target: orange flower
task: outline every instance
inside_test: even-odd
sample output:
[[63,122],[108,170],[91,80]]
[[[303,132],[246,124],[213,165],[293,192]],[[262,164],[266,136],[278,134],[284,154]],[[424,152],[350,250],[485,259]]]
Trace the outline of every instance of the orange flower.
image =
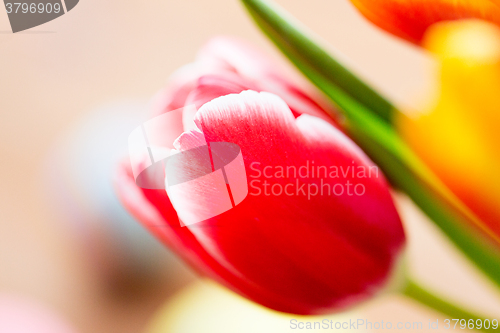
[[424,34],[428,27],[435,23],[443,21],[472,18],[482,19],[500,25],[500,0],[350,0],[366,18],[381,28],[393,34],[416,44],[420,44]]
[[441,63],[439,96],[429,106],[424,114],[412,119],[403,116],[398,119],[399,130],[416,151],[453,192],[488,225],[491,230],[500,235],[500,154],[500,131],[497,127],[500,123],[499,101],[500,91],[500,29],[495,25],[479,20],[466,20],[458,22],[448,22],[437,24],[430,28],[423,41],[423,46],[437,56]]

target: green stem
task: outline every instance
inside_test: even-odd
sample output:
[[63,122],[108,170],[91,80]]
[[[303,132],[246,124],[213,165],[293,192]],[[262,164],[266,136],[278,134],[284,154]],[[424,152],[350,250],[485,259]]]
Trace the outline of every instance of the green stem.
[[[406,286],[402,293],[406,296],[430,308],[442,313],[449,321],[452,329],[455,323],[452,319],[456,319],[460,320],[465,319],[467,324],[471,318],[474,322],[475,327],[478,319],[483,325],[485,319],[462,308],[456,306],[444,300],[427,290],[411,279],[409,278]],[[494,329],[475,328],[480,331],[489,332],[494,331]],[[460,328],[460,323],[456,326]]]
[[361,79],[348,68],[335,58],[314,40],[313,34],[287,13],[276,5],[268,1],[254,0],[242,0],[243,3],[254,18],[259,21],[265,33],[279,36],[279,38],[272,38],[275,43],[279,39],[277,46],[287,55],[293,54],[302,63],[306,64],[316,71],[319,71],[328,82],[335,85],[346,94],[358,101],[365,106],[382,120],[392,125],[393,117],[397,111],[394,105],[386,98]]

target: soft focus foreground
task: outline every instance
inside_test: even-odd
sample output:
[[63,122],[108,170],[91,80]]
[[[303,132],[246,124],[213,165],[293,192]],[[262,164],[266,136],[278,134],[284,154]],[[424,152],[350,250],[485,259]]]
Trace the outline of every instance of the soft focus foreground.
[[[232,333],[237,328],[238,333],[252,333],[256,332],[269,333],[297,332],[299,322],[320,322],[326,319],[329,325],[339,322],[344,323],[355,318],[360,318],[366,314],[358,312],[333,316],[303,316],[279,314],[259,306],[242,298],[222,287],[206,281],[201,281],[182,290],[168,301],[157,313],[145,333],[189,333],[193,332],[218,333]],[[345,329],[344,332],[353,332],[358,330],[350,329]],[[359,332],[368,332],[363,327]],[[195,313],[197,318],[191,321]],[[306,327],[305,323],[299,326]]]
[[[152,289],[122,289],[118,294],[107,289],[95,267],[86,260],[86,251],[69,231],[72,219],[53,213],[47,192],[56,190],[52,184],[42,186],[40,173],[49,151],[66,130],[100,105],[126,98],[145,100],[160,88],[175,69],[191,61],[201,45],[215,34],[232,34],[249,39],[268,50],[273,50],[254,27],[236,1],[151,2],[138,8],[137,4],[113,1],[84,0],[68,15],[29,32],[13,35],[5,33],[9,28],[5,11],[0,11],[1,88],[4,93],[0,102],[1,119],[0,148],[2,154],[0,198],[0,289],[34,298],[48,305],[74,325],[79,332],[140,332],[147,324],[154,312],[173,292],[171,286],[158,284]],[[347,56],[355,69],[395,99],[409,104],[414,93],[431,82],[426,71],[436,66],[431,60],[410,47],[376,31],[345,1],[284,1],[278,1],[301,20]],[[411,204],[403,198],[399,201],[404,223],[409,224],[411,269],[434,289],[486,313],[499,313],[498,297],[485,281],[469,266]],[[395,298],[388,298],[367,309],[367,316],[375,320],[409,321],[434,319],[436,315]],[[231,323],[234,332],[238,330],[238,323]],[[196,309],[195,301],[187,299],[192,302],[193,316]]]

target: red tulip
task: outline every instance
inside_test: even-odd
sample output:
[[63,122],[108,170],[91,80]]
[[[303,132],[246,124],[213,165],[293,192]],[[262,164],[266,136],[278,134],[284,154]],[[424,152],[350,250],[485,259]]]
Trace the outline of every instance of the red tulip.
[[[230,75],[222,70],[216,84],[204,86],[206,76],[194,81],[192,76],[168,89],[172,94],[163,97],[166,110],[180,106],[187,100],[205,102],[195,114],[183,114],[186,131],[174,142],[175,150],[182,152],[205,143],[228,142],[240,146],[249,187],[248,196],[231,210],[201,222],[181,227],[182,220],[197,214],[203,206],[209,209],[215,199],[201,186],[195,186],[181,193],[155,189],[144,189],[137,186],[128,160],[120,166],[116,179],[116,186],[122,202],[138,219],[201,274],[213,278],[238,293],[267,307],[280,311],[299,314],[316,314],[330,312],[345,308],[374,295],[387,285],[396,269],[398,259],[405,242],[403,229],[384,178],[373,164],[356,145],[335,127],[324,120],[304,113],[324,113],[311,99],[278,76],[263,58],[253,57],[254,61],[263,60],[263,67],[251,62],[246,73],[236,64],[241,53],[233,60],[233,85],[226,84]],[[283,99],[266,92],[247,91],[215,98],[247,84],[279,86]],[[184,169],[186,174],[202,167],[196,159]]]
[[475,18],[485,20],[500,25],[500,0],[350,0],[366,18],[381,28],[395,35],[417,44],[420,44],[425,33],[428,27],[437,22],[471,18]]

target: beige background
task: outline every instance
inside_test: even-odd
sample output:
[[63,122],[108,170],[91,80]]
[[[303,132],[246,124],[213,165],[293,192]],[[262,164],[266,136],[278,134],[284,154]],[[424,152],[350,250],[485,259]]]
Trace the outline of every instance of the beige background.
[[[0,11],[0,291],[30,296],[56,309],[83,332],[138,332],[154,310],[175,287],[159,286],[161,292],[140,293],[131,298],[121,298],[103,293],[98,280],[82,257],[81,251],[61,227],[62,221],[48,208],[45,189],[41,182],[41,167],[50,148],[64,130],[101,104],[130,99],[147,99],[163,86],[172,71],[193,59],[197,50],[206,39],[217,34],[230,34],[246,38],[266,50],[275,57],[279,56],[248,18],[239,2],[235,0],[189,1],[156,0],[144,1],[111,1],[82,0],[75,9],[55,21],[22,33],[11,34],[6,11]],[[386,35],[365,22],[353,9],[347,0],[314,1],[282,0],[278,1],[344,56],[353,68],[390,97],[409,108],[432,82],[433,61],[416,48]],[[403,198],[399,202],[406,223],[409,227],[411,241],[408,254],[411,268],[419,278],[433,288],[468,305],[492,314],[500,314],[500,297],[487,282],[465,263],[425,220],[416,209]],[[420,319],[426,321],[436,315],[395,299],[387,299],[365,310],[374,318]],[[174,285],[183,283],[175,280]]]

